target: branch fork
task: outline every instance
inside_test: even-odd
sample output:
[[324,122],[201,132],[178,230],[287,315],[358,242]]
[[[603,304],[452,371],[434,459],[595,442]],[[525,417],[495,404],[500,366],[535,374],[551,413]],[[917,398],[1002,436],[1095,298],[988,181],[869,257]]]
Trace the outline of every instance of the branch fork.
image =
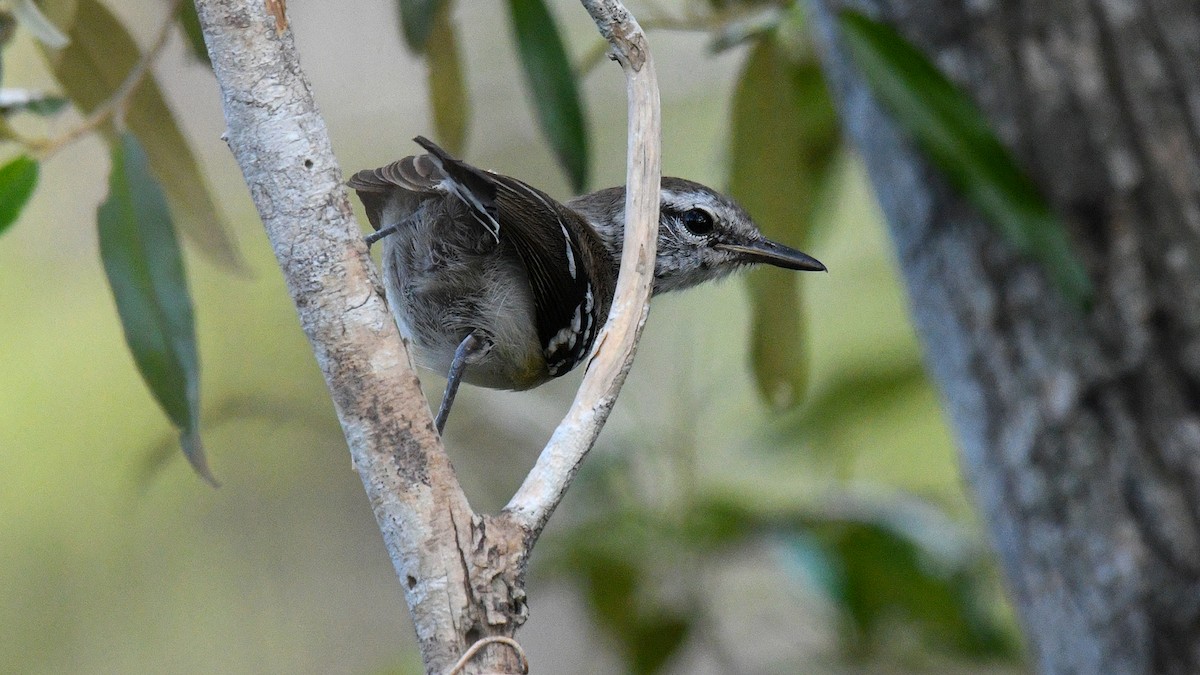
[[[660,181],[660,112],[656,75],[644,32],[619,0],[582,0],[627,76],[629,119],[625,241],[614,303],[574,402],[515,496],[498,515],[480,515],[471,510],[439,438],[404,345],[382,297],[379,280],[352,214],[324,124],[302,72],[290,28],[260,0],[195,0],[224,103],[228,143],[240,165],[331,394],[351,452],[409,605],[427,672],[526,672],[525,656],[506,642],[527,617],[524,581],[529,554],[606,421],[630,367],[648,311],[655,257]],[[324,236],[311,236],[316,226]]]

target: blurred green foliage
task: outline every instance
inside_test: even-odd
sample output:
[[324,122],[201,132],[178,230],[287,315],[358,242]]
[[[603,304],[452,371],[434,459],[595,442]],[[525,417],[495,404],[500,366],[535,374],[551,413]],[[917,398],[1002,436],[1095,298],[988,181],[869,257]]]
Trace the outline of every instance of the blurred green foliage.
[[[729,285],[658,300],[636,367],[609,429],[534,560],[528,642],[537,669],[549,672],[688,672],[696,659],[733,671],[840,672],[877,665],[890,671],[987,662],[1019,669],[1011,619],[956,478],[950,442],[929,387],[860,172],[844,159],[830,101],[798,8],[788,2],[712,1],[646,8],[663,80],[667,160],[678,173],[729,186],[771,236],[815,252],[832,271],[800,285],[794,275],[751,277],[749,303]],[[109,197],[100,211],[97,247],[87,234],[67,237],[64,259],[46,258],[45,234],[102,173],[89,163],[67,177],[38,155],[19,112],[50,114],[38,123],[53,131],[59,109],[2,109],[13,158],[0,172],[0,231],[18,217],[36,186],[26,223],[0,239],[0,281],[29,291],[0,297],[0,346],[22,358],[0,362],[0,445],[0,502],[0,672],[420,672],[402,620],[403,601],[339,436],[333,412],[264,245],[243,256],[231,232],[261,241],[253,213],[243,199],[231,229],[218,212],[200,154],[167,103],[172,77],[149,78],[129,101],[125,136],[108,123],[100,131],[113,153]],[[471,112],[518,108],[520,69],[544,138],[572,186],[581,187],[592,172],[622,176],[624,105],[588,106],[579,80],[593,62],[574,35],[599,40],[582,12],[568,21],[540,0],[505,3],[519,60],[486,72],[506,45],[481,40],[475,25],[496,25],[504,16],[463,18],[486,9],[436,1],[380,0],[386,15],[399,10],[405,45],[425,58],[431,120],[441,142],[459,152],[474,124]],[[503,503],[574,383],[568,380],[529,394],[465,391],[450,432],[456,465],[477,502]],[[52,77],[79,113],[101,109],[144,53],[128,30],[134,23],[95,0],[44,0],[40,9],[72,40],[64,49],[42,49]],[[173,467],[168,433],[129,367],[100,261],[125,319],[135,305],[155,334],[126,319],[135,361],[176,427],[194,435],[198,408],[227,480],[215,494]],[[334,130],[374,130],[345,161],[375,162],[379,138],[417,134],[389,110],[359,112],[391,86],[410,97],[414,71],[399,79],[389,65],[385,81],[362,84],[363,96],[323,106]],[[477,153],[540,185],[519,137],[483,137]],[[213,266],[190,265],[200,329],[195,331],[174,226]],[[296,6],[324,18],[292,17],[308,61],[309,37],[330,29],[343,10]],[[581,616],[552,625],[543,591],[558,584],[581,603]],[[589,634],[589,625],[603,634],[572,655],[556,638],[537,651],[538,634]],[[187,2],[178,18],[194,55],[205,54],[194,11]],[[335,61],[362,40],[356,16],[354,38],[313,52]],[[206,395],[195,389],[196,343],[205,351]],[[734,580],[748,571],[768,590],[743,591]],[[341,71],[313,85],[320,93],[347,79]],[[227,273],[249,265],[258,273],[251,281]],[[727,157],[706,163],[712,148],[728,147]],[[705,81],[687,83],[700,58]],[[785,643],[780,651],[763,646],[778,633]],[[221,184],[241,190],[235,171]],[[136,346],[157,334],[159,349]],[[968,160],[980,145],[957,147]],[[685,38],[702,45],[687,57]]]
[[[156,178],[162,185],[181,234],[214,260],[235,270],[241,266],[240,257],[190,147],[154,78],[148,75],[135,90],[124,110],[123,121],[144,147]],[[46,6],[71,5],[73,18],[69,24],[70,43],[61,50],[43,49],[55,78],[66,96],[83,112],[92,112],[107,101],[131,73],[143,53],[119,18],[98,0],[55,0]]]
[[108,197],[97,210],[100,254],[131,353],[143,378],[178,432],[185,456],[200,475],[216,485],[205,458],[199,432],[200,419],[199,366],[192,306],[181,254],[164,194],[150,172],[146,155],[136,137],[126,131],[112,147]]
[[1017,249],[1039,261],[1067,300],[1082,308],[1090,304],[1091,286],[1086,269],[1071,246],[1064,224],[1053,212],[1030,178],[1021,170],[968,96],[948,79],[923,54],[892,27],[848,9],[839,15],[840,27],[849,50],[876,96],[883,102],[941,170],[953,185],[983,213]]
[[38,162],[27,155],[22,154],[14,158],[0,168],[0,234],[14,224],[32,195],[37,183],[39,172]]
[[[631,673],[661,673],[691,637],[717,622],[716,614],[727,610],[706,596],[713,590],[699,570],[735,550],[778,549],[781,561],[800,569],[790,582],[818,591],[835,609],[839,641],[845,657],[858,663],[873,658],[896,658],[900,652],[892,646],[899,624],[925,652],[982,661],[1012,660],[1019,651],[1008,617],[994,609],[990,559],[980,543],[935,505],[898,493],[886,495],[835,491],[814,500],[767,506],[745,497],[690,490],[664,504],[631,497],[618,486],[631,468],[614,461],[593,475],[586,493],[588,518],[551,541],[552,551],[542,565],[581,587],[598,624],[606,627],[625,655]],[[671,575],[680,575],[691,584],[680,594],[663,594],[660,589]],[[705,647],[720,651],[719,637],[704,635]],[[789,666],[802,670],[799,659]]]
[[575,193],[583,192],[588,184],[590,158],[587,127],[576,78],[554,19],[543,0],[508,0],[514,39],[526,77],[529,99],[540,123],[544,136],[553,149]]
[[[766,237],[804,248],[820,190],[841,146],[833,108],[817,63],[805,44],[789,48],[773,29],[759,34],[753,39],[732,101],[729,190],[752,215]],[[802,402],[808,386],[808,359],[798,285],[803,282],[802,276],[783,270],[763,268],[750,271],[748,282],[754,313],[751,360],[761,396],[774,409],[787,410]]]

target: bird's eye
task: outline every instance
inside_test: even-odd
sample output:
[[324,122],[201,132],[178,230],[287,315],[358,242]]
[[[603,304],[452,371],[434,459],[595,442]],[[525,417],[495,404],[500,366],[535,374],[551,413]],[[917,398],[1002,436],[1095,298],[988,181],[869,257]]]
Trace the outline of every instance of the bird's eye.
[[683,213],[683,226],[692,234],[698,236],[705,236],[712,233],[715,225],[713,216],[709,211],[699,208],[693,208]]

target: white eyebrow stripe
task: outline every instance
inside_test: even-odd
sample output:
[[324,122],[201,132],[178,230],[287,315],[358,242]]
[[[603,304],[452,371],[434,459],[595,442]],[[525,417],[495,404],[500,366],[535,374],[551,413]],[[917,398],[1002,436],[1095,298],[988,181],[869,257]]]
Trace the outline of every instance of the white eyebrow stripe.
[[707,211],[715,217],[718,210],[722,208],[722,204],[714,198],[703,192],[680,192],[663,188],[661,192],[661,204],[674,210],[685,211],[692,208],[701,208]]

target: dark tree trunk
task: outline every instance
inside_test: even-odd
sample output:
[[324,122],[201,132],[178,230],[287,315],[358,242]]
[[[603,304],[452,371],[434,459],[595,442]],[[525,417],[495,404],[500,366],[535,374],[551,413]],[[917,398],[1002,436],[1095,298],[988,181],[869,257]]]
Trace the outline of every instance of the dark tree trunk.
[[[919,333],[960,442],[962,465],[998,551],[1033,658],[1042,673],[1200,673],[1200,4],[1193,0],[971,0],[963,3],[933,0],[814,1],[813,15],[825,61],[849,134],[862,152],[892,231]],[[1016,253],[979,214],[954,194],[873,99],[839,43],[833,11],[851,6],[895,25],[971,95],[1064,220],[1097,288],[1094,309],[1078,312],[1058,295],[1039,266]]]

